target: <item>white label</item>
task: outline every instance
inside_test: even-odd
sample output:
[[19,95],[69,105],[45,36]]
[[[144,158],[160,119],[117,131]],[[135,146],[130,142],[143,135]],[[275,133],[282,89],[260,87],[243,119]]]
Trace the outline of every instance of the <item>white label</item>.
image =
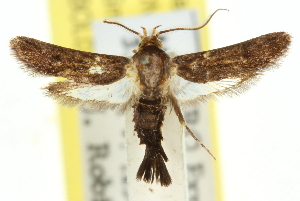
[[[117,115],[113,111],[95,112],[84,110],[80,113],[81,138],[84,163],[84,172],[85,200],[92,201],[124,201],[128,199],[127,187],[126,162],[126,151],[124,134],[125,130],[125,121],[124,116]],[[202,200],[211,201],[215,201],[215,190],[211,156],[195,142],[190,135],[186,132],[186,167],[188,174],[188,193],[191,201],[198,201]],[[133,55],[132,51],[136,48],[140,40],[138,36],[128,32],[117,26],[105,24],[100,20],[94,23],[93,30],[94,36],[95,52],[106,54],[124,56],[129,56]],[[196,12],[192,10],[179,10],[166,13],[158,13],[113,19],[139,32],[143,32],[140,26],[144,26],[148,30],[148,34],[151,34],[152,28],[158,25],[162,25],[157,31],[183,25],[198,25]],[[191,53],[199,51],[199,40],[197,31],[177,31],[172,33],[164,35],[160,37],[163,42],[165,51],[175,52],[178,55]],[[188,110],[184,112],[187,123],[196,136],[209,148],[211,146],[208,119],[208,109],[204,104],[202,106]]]

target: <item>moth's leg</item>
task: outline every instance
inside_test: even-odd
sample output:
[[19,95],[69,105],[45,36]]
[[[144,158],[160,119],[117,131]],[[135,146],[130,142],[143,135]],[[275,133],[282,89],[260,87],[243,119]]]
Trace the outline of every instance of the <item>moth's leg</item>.
[[191,136],[197,141],[199,145],[203,147],[212,157],[216,160],[216,159],[210,151],[210,150],[206,148],[206,147],[193,133],[187,125],[185,120],[184,119],[182,112],[175,97],[171,96],[169,96],[170,100],[175,112],[178,117],[179,121],[182,125],[183,126],[184,126]]

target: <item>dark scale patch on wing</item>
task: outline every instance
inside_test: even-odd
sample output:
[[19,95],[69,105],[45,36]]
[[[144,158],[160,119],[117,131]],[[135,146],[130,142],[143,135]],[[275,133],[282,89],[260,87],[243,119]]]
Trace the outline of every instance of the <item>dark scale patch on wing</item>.
[[[112,83],[124,77],[126,72],[127,64],[130,64],[130,59],[125,57],[93,53],[75,50],[58,46],[27,37],[20,36],[11,40],[10,45],[14,55],[23,65],[23,69],[33,75],[62,77],[82,83],[91,83],[103,85]],[[101,73],[97,72],[96,69],[101,69]],[[91,70],[91,68],[96,70]]]
[[174,57],[173,61],[177,69],[177,74],[188,81],[199,83],[205,83],[230,78],[232,79],[237,78],[241,78],[241,80],[246,80],[254,77],[271,68],[276,67],[277,62],[286,52],[291,42],[291,36],[284,32],[275,32],[257,37],[244,42],[218,49]]

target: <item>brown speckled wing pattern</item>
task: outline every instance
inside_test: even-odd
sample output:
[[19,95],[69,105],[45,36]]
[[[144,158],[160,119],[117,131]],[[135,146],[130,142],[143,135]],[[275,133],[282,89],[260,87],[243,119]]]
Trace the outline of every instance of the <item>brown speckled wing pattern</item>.
[[22,64],[22,68],[30,74],[34,76],[40,75],[41,76],[49,76],[62,77],[81,83],[91,83],[103,85],[112,83],[124,77],[126,73],[126,65],[130,63],[130,59],[125,57],[120,56],[108,55],[86,52],[63,47],[40,41],[35,39],[22,36],[20,36],[11,40],[10,46],[13,54]]

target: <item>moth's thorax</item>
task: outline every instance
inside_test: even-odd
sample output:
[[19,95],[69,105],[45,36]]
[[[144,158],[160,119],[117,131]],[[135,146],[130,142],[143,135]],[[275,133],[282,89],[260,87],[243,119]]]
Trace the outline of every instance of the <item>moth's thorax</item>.
[[169,78],[170,74],[171,62],[171,58],[164,51],[159,48],[155,46],[146,46],[141,50],[136,53],[133,57],[133,66],[137,69],[140,80],[141,85],[143,85],[143,94],[149,97],[158,95],[160,88],[159,86],[163,84],[165,80]]

